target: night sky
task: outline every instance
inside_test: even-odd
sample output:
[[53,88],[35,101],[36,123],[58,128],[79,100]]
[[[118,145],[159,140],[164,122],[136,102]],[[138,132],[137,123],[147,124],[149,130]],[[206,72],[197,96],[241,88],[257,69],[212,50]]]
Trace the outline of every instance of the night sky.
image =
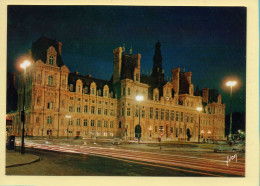
[[206,87],[212,89],[218,89],[222,95],[224,103],[226,103],[226,113],[229,113],[229,103],[230,99],[229,90],[225,85],[225,81],[230,77],[233,77],[240,82],[233,90],[233,112],[237,111],[241,112],[245,111],[246,77],[246,8],[242,7],[167,7],[91,6],[8,6],[8,29],[7,36],[8,40],[7,49],[7,67],[8,71],[16,71],[14,63],[17,58],[27,52],[33,42],[42,36],[45,36],[62,42],[62,56],[64,62],[71,72],[77,71],[83,75],[90,74],[94,77],[109,80],[113,72],[113,49],[125,45],[127,52],[132,46],[133,54],[141,53],[141,69],[145,74],[152,69],[155,44],[159,39],[161,45],[161,49],[163,60],[163,68],[165,72],[165,79],[171,76],[171,69],[178,67],[192,72],[192,81],[194,85],[194,90],[198,84],[200,89]]

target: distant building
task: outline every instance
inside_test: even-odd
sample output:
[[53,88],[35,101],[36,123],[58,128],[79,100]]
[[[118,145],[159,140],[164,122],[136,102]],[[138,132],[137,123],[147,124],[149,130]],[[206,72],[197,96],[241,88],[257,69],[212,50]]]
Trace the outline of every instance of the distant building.
[[17,110],[17,89],[15,87],[15,77],[16,77],[15,73],[12,73],[8,72],[7,75],[7,93],[6,91],[7,98],[7,102],[8,104],[6,106],[6,112],[9,113]]
[[[141,54],[132,55],[131,50],[128,54],[123,47],[119,47],[113,50],[114,59],[113,66],[113,75],[109,81],[94,78],[89,75],[81,75],[77,72],[71,73],[64,63],[61,56],[61,50],[62,44],[54,40],[43,37],[32,44],[31,50],[28,54],[28,58],[33,64],[26,70],[26,87],[25,100],[26,110],[25,133],[29,136],[43,136],[50,135],[56,137],[99,137],[112,138],[116,136],[128,139],[133,139],[141,132],[141,139],[157,139],[160,134],[164,140],[198,141],[199,113],[195,108],[203,106],[203,110],[200,114],[200,125],[201,139],[223,140],[225,128],[225,106],[222,102],[221,97],[216,90],[212,91],[207,88],[203,89],[201,93],[198,89],[194,94],[194,87],[191,81],[192,72],[182,72],[179,67],[172,69],[172,77],[170,81],[165,81],[164,74],[162,67],[162,59],[159,41],[155,46],[155,53],[153,59],[153,68],[150,76],[142,74],[140,68]],[[10,114],[13,119],[13,134],[17,135],[21,135],[20,112],[22,109],[22,100],[23,94],[22,87],[23,73],[19,74],[18,91],[18,103],[17,112]],[[139,103],[135,99],[137,95],[144,95],[144,100]],[[139,125],[139,106],[140,108],[140,128]]]

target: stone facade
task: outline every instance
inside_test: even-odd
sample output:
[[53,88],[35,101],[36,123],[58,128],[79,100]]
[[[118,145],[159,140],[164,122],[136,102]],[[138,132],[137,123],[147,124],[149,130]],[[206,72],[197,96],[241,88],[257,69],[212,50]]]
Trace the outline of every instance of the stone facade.
[[[137,134],[141,129],[141,139],[157,139],[160,134],[164,140],[198,141],[199,119],[199,112],[195,109],[198,107],[203,107],[200,118],[201,139],[223,140],[225,128],[225,106],[221,100],[221,95],[218,95],[216,99],[210,99],[209,88],[203,89],[202,96],[195,95],[193,85],[191,81],[191,72],[181,72],[180,68],[172,69],[172,81],[163,81],[164,76],[162,68],[162,58],[160,52],[160,42],[156,44],[155,56],[153,63],[155,67],[151,76],[141,75],[140,71],[141,54],[134,55],[126,53],[124,48],[120,47],[113,50],[114,58],[114,72],[110,81],[93,78],[89,75],[83,76],[78,73],[71,73],[67,67],[63,63],[61,56],[61,43],[47,38],[41,38],[33,44],[31,52],[29,52],[27,57],[31,62],[31,66],[26,70],[25,111],[26,109],[25,132],[26,136],[45,136],[49,135],[55,137],[99,137],[112,138],[116,136],[126,139],[135,139]],[[21,135],[20,111],[22,110],[23,86],[24,73],[19,73],[18,101],[17,111],[8,115],[13,120],[12,133],[16,135]],[[144,100],[140,102],[136,101],[136,95],[143,95]],[[139,123],[139,108],[140,110],[140,126],[138,129]],[[213,103],[209,100],[218,100]]]

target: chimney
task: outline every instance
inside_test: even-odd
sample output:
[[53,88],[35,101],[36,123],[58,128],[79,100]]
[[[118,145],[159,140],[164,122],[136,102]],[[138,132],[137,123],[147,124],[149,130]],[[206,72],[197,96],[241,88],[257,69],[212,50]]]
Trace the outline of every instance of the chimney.
[[179,87],[180,73],[180,68],[174,68],[176,69],[172,69],[172,82],[173,88],[176,94],[177,93],[178,95],[179,91]]
[[184,74],[189,84],[191,84],[191,79],[192,73],[191,72],[188,72],[184,73]]
[[209,97],[209,88],[203,88],[202,91],[202,102],[208,103]]
[[61,52],[62,44],[61,42],[58,42],[58,48],[60,56],[61,56]]

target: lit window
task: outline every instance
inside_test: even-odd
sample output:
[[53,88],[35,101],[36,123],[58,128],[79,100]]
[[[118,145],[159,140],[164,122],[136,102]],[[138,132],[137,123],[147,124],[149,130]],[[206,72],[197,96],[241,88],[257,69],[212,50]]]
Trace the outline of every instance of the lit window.
[[153,109],[154,108],[150,107],[150,119],[154,118],[153,117]]
[[53,76],[48,76],[48,85],[53,85],[54,83],[54,81]]
[[85,105],[84,108],[84,113],[87,113],[88,111],[88,106]]
[[142,118],[146,117],[145,116],[145,110],[142,110]]
[[84,126],[87,126],[87,119],[84,119]]
[[80,119],[77,119],[76,125],[79,126],[80,126]]
[[155,119],[158,119],[159,117],[159,110],[160,109],[156,108],[156,112]]
[[110,121],[110,128],[113,128],[113,121]]
[[88,87],[85,87],[84,89],[84,93],[87,94],[88,92]]
[[104,132],[104,136],[107,136],[107,132]]
[[164,120],[164,109],[161,109],[161,120]]
[[124,86],[123,91],[123,96],[125,96],[126,90]]
[[107,127],[107,121],[104,121],[104,127]]
[[77,106],[77,112],[80,112],[80,106]]
[[110,136],[113,136],[113,132],[110,132]]
[[94,120],[91,120],[91,126],[94,127]]
[[91,106],[91,114],[95,114],[95,107],[93,106]]
[[130,116],[130,108],[127,108],[127,116]]
[[49,64],[52,65],[53,65],[54,61],[54,57],[53,56],[49,56]]
[[110,116],[113,116],[114,114],[114,110],[112,108],[110,111]]
[[53,117],[49,116],[47,118],[47,124],[52,124],[52,118]]
[[49,109],[53,109],[53,101],[49,101],[47,104],[47,108]]
[[104,115],[108,115],[108,109],[104,109]]
[[169,110],[166,110],[166,120],[169,120]]
[[97,127],[101,127],[101,120],[98,120]]
[[71,118],[69,121],[69,125],[73,125],[73,120]]
[[171,120],[174,121],[174,110],[172,110],[171,113]]

